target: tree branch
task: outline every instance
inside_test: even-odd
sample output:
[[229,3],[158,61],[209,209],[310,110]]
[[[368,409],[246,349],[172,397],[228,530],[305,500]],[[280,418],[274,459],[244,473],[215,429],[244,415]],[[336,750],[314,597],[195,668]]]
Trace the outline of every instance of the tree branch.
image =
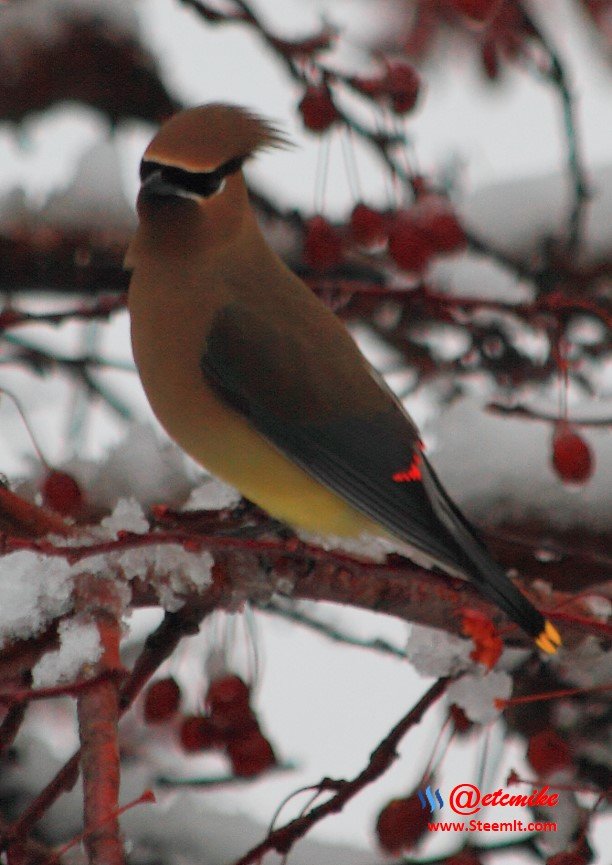
[[401,740],[412,727],[419,723],[427,710],[443,695],[451,680],[447,678],[441,678],[435,682],[414,707],[396,724],[385,738],[372,753],[368,764],[359,774],[349,781],[326,779],[316,786],[321,792],[336,791],[326,802],[314,807],[284,826],[270,832],[266,838],[234,863],[234,865],[249,865],[260,860],[268,852],[274,851],[286,855],[296,842],[309,832],[314,825],[331,814],[340,812],[353,797],[384,774],[397,757],[396,750]]

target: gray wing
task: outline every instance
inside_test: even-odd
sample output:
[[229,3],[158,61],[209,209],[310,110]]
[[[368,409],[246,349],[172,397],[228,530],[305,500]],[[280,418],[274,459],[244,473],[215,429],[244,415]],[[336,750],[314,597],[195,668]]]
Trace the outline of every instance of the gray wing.
[[[241,306],[226,306],[217,314],[201,360],[201,369],[208,383],[227,404],[249,419],[250,423],[285,455],[309,474],[397,537],[451,566],[468,567],[469,562],[436,515],[422,481],[397,482],[393,476],[408,469],[419,452],[416,432],[408,418],[390,395],[378,398],[373,411],[364,411],[364,388],[372,386],[380,395],[380,385],[369,377],[368,367],[359,354],[359,366],[346,370],[333,358],[323,357],[291,333],[274,330],[262,316]],[[352,401],[359,409],[359,413],[346,412]],[[344,411],[337,409],[340,400]]]
[[[449,498],[424,455],[420,454],[418,433],[399,404],[377,380],[347,333],[338,331],[340,350],[318,342],[315,330],[304,327],[276,328],[263,315],[240,305],[222,307],[214,319],[201,360],[201,370],[208,383],[226,403],[249,420],[258,431],[293,462],[397,538],[427,554],[441,565],[465,572],[484,594],[534,637],[542,633],[545,619],[509,580],[503,568],[494,561],[475,530]],[[399,483],[396,475],[412,468],[411,480]]]

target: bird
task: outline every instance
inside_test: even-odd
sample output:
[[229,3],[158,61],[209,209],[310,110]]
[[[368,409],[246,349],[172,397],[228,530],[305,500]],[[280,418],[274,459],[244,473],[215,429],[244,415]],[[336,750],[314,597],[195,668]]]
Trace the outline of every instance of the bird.
[[558,631],[510,580],[473,527],[446,492],[426,454],[419,432],[400,400],[364,356],[343,323],[275,253],[264,238],[251,205],[242,166],[265,149],[286,146],[287,140],[273,124],[241,106],[213,103],[182,110],[166,121],[146,148],[140,166],[140,189],[137,200],[138,226],[126,252],[125,266],[131,273],[128,301],[133,355],[149,405],[170,437],[204,468],[230,484],[276,519],[307,532],[349,539],[377,535],[403,544],[416,562],[468,580],[532,638],[543,653],[554,654],[562,643]]

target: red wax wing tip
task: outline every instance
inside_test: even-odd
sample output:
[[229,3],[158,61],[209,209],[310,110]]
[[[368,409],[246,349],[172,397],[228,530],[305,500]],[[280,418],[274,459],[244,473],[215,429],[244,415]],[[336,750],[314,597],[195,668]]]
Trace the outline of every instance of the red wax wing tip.
[[493,623],[488,617],[476,610],[465,609],[462,613],[462,632],[467,636],[471,637],[475,647],[469,657],[491,670],[499,658],[503,650],[503,643],[497,632]]
[[422,476],[420,465],[421,458],[420,453],[416,453],[408,469],[399,471],[393,474],[392,480],[399,483],[421,480]]

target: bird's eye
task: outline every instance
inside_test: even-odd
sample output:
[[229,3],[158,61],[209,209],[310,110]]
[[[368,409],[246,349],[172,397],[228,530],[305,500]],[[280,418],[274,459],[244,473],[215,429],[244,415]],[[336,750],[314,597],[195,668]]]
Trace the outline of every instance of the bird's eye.
[[143,159],[140,164],[140,177],[141,183],[144,183],[149,176],[154,172],[160,170],[162,166],[158,163],[150,161]]
[[205,172],[192,172],[172,166],[164,166],[161,173],[162,179],[171,186],[176,188],[179,194],[208,198],[221,190],[224,180],[223,176],[219,171]]

